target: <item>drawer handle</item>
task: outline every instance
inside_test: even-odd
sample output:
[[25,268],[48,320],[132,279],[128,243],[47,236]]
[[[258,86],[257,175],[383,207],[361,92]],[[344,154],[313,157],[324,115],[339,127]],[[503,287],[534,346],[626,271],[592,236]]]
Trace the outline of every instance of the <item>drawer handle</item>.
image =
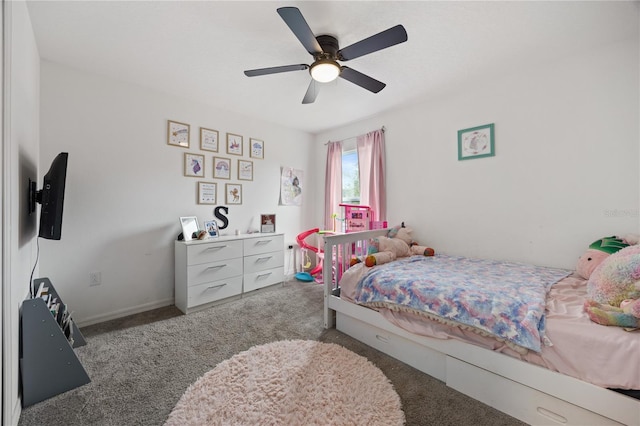
[[205,269],[217,269],[222,268],[228,265],[224,264],[222,265],[217,265],[208,267]]
[[265,257],[261,257],[256,259],[257,262],[260,262],[268,260],[272,258],[274,256],[269,256]]
[[266,244],[272,241],[273,240],[264,240],[260,241],[257,241],[256,244]]
[[384,343],[389,343],[389,341],[387,337],[376,334],[376,339]]
[[564,417],[558,414],[546,409],[542,407],[537,407],[537,412],[541,415],[561,424],[567,424],[568,420]]
[[205,289],[205,291],[212,289],[214,289],[222,287],[228,284],[226,283],[222,283],[224,284],[219,284],[214,286],[210,286]]
[[223,245],[221,246],[217,246],[207,247],[206,250],[217,250],[227,247],[227,245]]
[[272,274],[272,272],[267,272],[269,273],[265,273],[257,275],[257,279],[268,276]]

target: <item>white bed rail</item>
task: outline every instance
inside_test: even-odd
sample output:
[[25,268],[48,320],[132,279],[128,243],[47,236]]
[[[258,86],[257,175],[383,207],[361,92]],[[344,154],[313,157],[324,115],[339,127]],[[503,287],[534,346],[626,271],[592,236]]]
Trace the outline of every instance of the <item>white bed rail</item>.
[[323,272],[322,270],[324,285],[324,324],[325,328],[330,328],[334,327],[334,313],[330,308],[329,298],[333,295],[338,295],[339,280],[343,273],[349,268],[349,264],[352,258],[357,257],[363,262],[366,256],[370,239],[381,236],[386,236],[388,229],[380,229],[342,234],[324,235],[324,249]]

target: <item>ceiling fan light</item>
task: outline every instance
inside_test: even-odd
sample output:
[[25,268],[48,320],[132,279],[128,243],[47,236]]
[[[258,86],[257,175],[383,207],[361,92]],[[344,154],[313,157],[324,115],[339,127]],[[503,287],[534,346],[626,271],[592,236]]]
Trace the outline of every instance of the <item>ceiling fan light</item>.
[[319,82],[323,83],[330,82],[334,80],[339,76],[340,72],[340,68],[338,64],[334,61],[330,60],[320,60],[313,64],[310,69],[310,73],[313,79]]

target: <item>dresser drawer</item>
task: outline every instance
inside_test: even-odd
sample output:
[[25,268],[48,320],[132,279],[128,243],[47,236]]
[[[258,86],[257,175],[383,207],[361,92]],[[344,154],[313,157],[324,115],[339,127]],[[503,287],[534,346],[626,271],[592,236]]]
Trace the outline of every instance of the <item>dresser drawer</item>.
[[187,265],[193,265],[229,259],[243,257],[243,248],[242,241],[219,241],[221,242],[196,244],[187,246]]
[[244,283],[243,292],[247,292],[284,281],[284,267],[278,267],[276,268],[250,273],[244,275]]
[[215,281],[237,276],[242,276],[243,272],[243,262],[242,258],[236,258],[234,259],[228,259],[217,262],[193,265],[188,266],[187,273],[187,284],[189,287],[207,282]]
[[284,235],[275,235],[269,236],[265,235],[257,238],[249,238],[244,240],[244,255],[246,256],[284,250]]
[[238,276],[229,279],[205,283],[188,288],[188,306],[189,308],[222,299],[241,294],[242,290],[242,276]]
[[244,258],[244,272],[245,274],[284,266],[284,252],[281,250],[279,251],[248,256]]

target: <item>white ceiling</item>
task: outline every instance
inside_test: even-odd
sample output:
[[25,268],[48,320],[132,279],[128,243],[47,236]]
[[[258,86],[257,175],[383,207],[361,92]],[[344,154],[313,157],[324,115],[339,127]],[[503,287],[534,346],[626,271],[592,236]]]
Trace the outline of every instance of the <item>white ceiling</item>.
[[[227,110],[312,133],[317,133],[409,103],[440,96],[461,87],[575,53],[638,35],[638,2],[540,2],[511,1],[507,2],[357,1],[330,2],[326,1],[259,2],[185,1],[29,1],[28,6],[40,55],[44,59],[203,102]],[[387,87],[376,95],[342,79],[323,85],[315,104],[300,104],[311,78],[306,70],[250,78],[243,75],[243,70],[313,62],[311,57],[275,11],[282,6],[298,6],[314,33],[335,35],[342,48],[400,23],[408,33],[408,42],[344,63],[350,67],[386,83]]]

